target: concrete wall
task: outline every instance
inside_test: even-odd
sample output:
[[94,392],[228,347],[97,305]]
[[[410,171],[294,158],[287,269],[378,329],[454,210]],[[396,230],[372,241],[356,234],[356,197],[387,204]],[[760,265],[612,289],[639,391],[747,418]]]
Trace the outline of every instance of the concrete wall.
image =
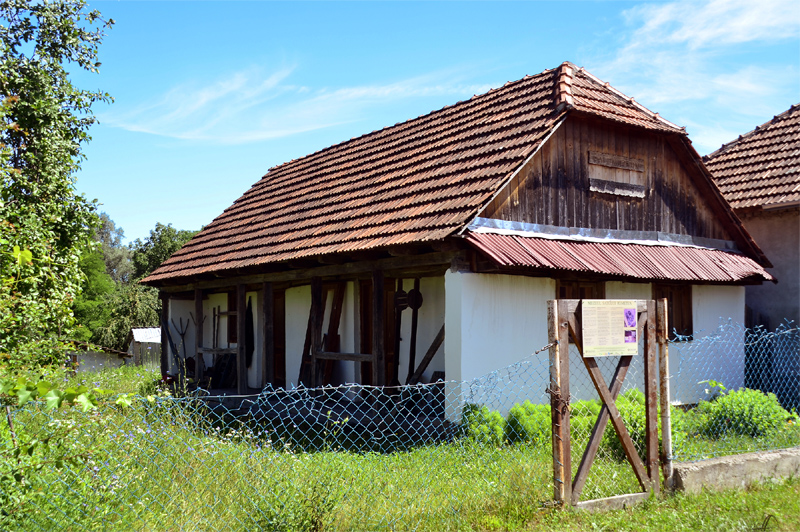
[[773,330],[787,319],[800,323],[800,210],[794,209],[766,211],[744,219],[744,225],[775,267],[769,270],[778,280],[777,284],[769,282],[760,285],[748,286],[746,290],[747,306],[769,318],[769,328]]

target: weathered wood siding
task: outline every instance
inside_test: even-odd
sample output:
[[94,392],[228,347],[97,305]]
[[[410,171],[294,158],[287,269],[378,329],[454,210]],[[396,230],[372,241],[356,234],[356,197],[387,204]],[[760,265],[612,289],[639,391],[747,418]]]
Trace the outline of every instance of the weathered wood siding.
[[[642,231],[653,231],[729,240],[730,236],[703,197],[665,138],[650,133],[578,117],[569,117],[527,164],[481,213],[482,217],[558,226]],[[635,185],[644,185],[644,198],[590,191],[590,178]],[[643,172],[589,164],[589,151],[643,161]]]

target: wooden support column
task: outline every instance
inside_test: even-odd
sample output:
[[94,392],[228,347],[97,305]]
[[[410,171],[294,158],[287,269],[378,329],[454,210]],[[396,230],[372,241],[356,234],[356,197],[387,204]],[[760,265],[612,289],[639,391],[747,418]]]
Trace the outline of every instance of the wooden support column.
[[373,304],[372,313],[372,321],[373,329],[372,333],[373,377],[373,385],[380,386],[384,386],[386,373],[384,343],[384,302],[385,298],[384,277],[384,272],[379,269],[374,269],[372,273]]
[[239,284],[237,287],[236,303],[237,307],[237,353],[236,357],[237,379],[237,394],[244,395],[247,391],[246,345],[245,347],[246,327],[245,321],[246,313],[246,288],[244,284]]
[[548,305],[548,330],[550,346],[550,385],[548,390],[551,397],[552,436],[554,479],[554,500],[563,505],[570,504],[572,497],[572,483],[570,446],[569,411],[569,341],[568,323],[569,311],[566,304],[561,305],[555,300],[549,300]]
[[670,401],[668,343],[668,328],[667,298],[657,300],[656,304],[657,310],[657,333],[659,368],[660,396],[662,443],[662,454],[661,459],[666,491],[672,491],[674,487],[672,454]]
[[645,376],[646,416],[646,466],[651,490],[658,495],[660,486],[659,475],[658,446],[658,415],[657,411],[658,399],[658,387],[656,351],[657,347],[656,338],[656,306],[654,300],[647,300],[647,314],[648,318],[645,325],[645,341],[644,345],[645,353]]
[[262,383],[262,387],[268,384],[275,385],[275,375],[274,322],[274,291],[272,282],[263,282],[262,287],[262,371],[261,379]]
[[160,358],[162,376],[169,374],[169,356],[170,344],[168,335],[169,317],[169,302],[168,295],[162,292],[158,294],[162,307],[160,321],[161,319],[161,360]]
[[322,338],[322,327],[325,309],[325,302],[323,296],[323,291],[322,280],[318,277],[313,277],[311,283],[311,305],[310,316],[311,334],[310,349],[311,359],[310,384],[311,388],[315,388],[321,385],[318,373],[318,361],[317,356],[322,350],[321,342]]
[[195,347],[194,352],[196,377],[198,384],[204,375],[205,364],[204,357],[202,353],[203,345],[203,324],[204,320],[203,309],[203,291],[199,288],[195,288],[194,292],[195,312]]

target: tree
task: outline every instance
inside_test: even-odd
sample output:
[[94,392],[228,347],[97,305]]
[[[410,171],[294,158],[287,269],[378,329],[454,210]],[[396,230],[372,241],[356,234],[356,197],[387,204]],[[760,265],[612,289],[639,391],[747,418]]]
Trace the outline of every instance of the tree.
[[104,212],[100,214],[100,224],[95,233],[95,239],[100,243],[103,259],[107,272],[115,282],[128,282],[133,272],[133,266],[131,260],[131,252],[129,248],[121,243],[124,236],[124,232],[122,228],[117,227],[113,220]]
[[66,67],[77,67],[93,72],[98,68],[97,51],[105,31],[114,21],[103,21],[98,11],[87,11],[84,0],[1,0],[0,5],[0,163],[0,275],[2,282],[0,296],[0,361],[14,365],[49,363],[62,356],[75,332],[72,304],[80,289],[82,275],[79,266],[80,253],[92,248],[92,230],[97,222],[94,204],[75,192],[75,173],[82,159],[81,146],[89,140],[88,129],[95,121],[91,108],[97,101],[111,101],[107,94],[82,90],[72,86]]
[[131,246],[134,271],[134,278],[138,280],[144,277],[153,271],[195,235],[198,231],[176,230],[171,224],[165,225],[157,222],[155,229],[150,231],[150,235],[146,240],[137,239]]
[[107,301],[115,291],[117,285],[107,272],[107,268],[103,255],[99,250],[83,253],[80,259],[79,266],[85,278],[80,294],[74,300],[73,311],[78,327],[74,339],[85,342],[99,343],[99,329],[107,324],[111,313]]

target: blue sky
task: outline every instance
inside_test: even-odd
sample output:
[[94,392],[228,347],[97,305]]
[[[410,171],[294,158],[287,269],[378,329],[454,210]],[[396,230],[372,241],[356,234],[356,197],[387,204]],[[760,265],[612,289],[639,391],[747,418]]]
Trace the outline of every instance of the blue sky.
[[90,5],[117,22],[100,48],[100,74],[77,74],[73,80],[82,88],[108,91],[116,102],[94,108],[100,124],[95,126],[77,182],[77,190],[98,201],[130,240],[146,237],[157,221],[183,229],[198,229],[216,217],[271,167],[359,135],[427,113],[517,79],[572,61],[671,121],[686,127],[697,150],[704,155],[800,102],[800,1],[679,0],[658,2],[587,1],[475,2],[216,2],[96,1]]

